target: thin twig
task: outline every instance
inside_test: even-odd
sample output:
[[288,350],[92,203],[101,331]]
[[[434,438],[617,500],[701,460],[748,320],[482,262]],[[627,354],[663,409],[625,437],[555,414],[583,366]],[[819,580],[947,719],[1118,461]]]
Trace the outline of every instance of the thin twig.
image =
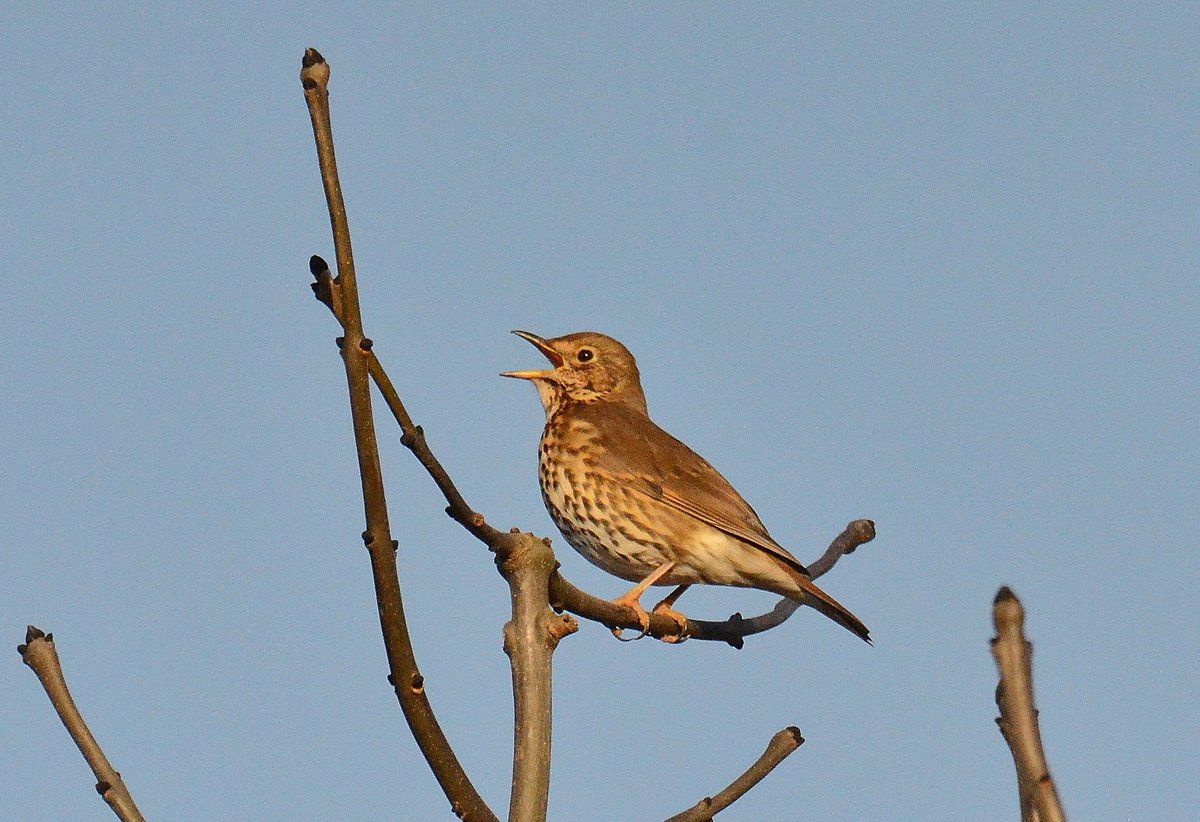
[[[434,481],[448,503],[446,512],[483,543],[494,550],[505,533],[488,525],[482,515],[472,510],[460,493],[447,472],[429,448],[422,427],[415,424],[404,405],[395,387],[372,349],[369,353],[369,372],[401,431],[401,443],[411,451]],[[315,254],[310,260],[310,269],[314,277],[312,288],[317,299],[328,307],[344,330],[346,325],[334,280],[325,261]]]
[[858,519],[850,522],[843,531],[834,539],[821,557],[806,566],[807,571],[812,579],[816,579],[828,573],[842,557],[854,552],[859,546],[873,540],[876,536],[875,525],[872,520],[864,519]]
[[17,647],[22,659],[36,674],[64,725],[91,768],[97,780],[96,790],[122,822],[145,822],[140,812],[120,775],[111,765],[83,719],[69,691],[55,647],[52,634],[47,634],[33,626],[28,626],[25,643]]
[[705,798],[691,808],[670,818],[665,822],[705,822],[740,798],[774,769],[784,759],[799,747],[804,741],[798,728],[792,726],[775,733],[763,754],[745,772],[719,793],[714,796]]
[[1019,600],[1008,586],[999,589],[993,604],[993,620],[997,634],[990,642],[999,673],[996,701],[1000,714],[996,722],[1012,754],[1017,774],[1019,796],[1023,822],[1065,822],[1065,817],[1055,785],[1048,768],[1040,735],[1032,678],[1032,646],[1023,632],[1024,610]]
[[489,822],[496,819],[470,781],[444,735],[425,694],[424,679],[418,669],[406,623],[396,565],[396,546],[391,535],[371,407],[369,372],[371,342],[363,332],[348,224],[336,168],[327,91],[330,70],[322,55],[310,47],[304,55],[301,80],[312,123],[323,184],[328,205],[338,267],[338,278],[329,278],[332,304],[337,304],[345,333],[340,346],[345,365],[364,502],[366,529],[363,535],[370,555],[380,621],[391,673],[390,679],[415,740],[459,818]]

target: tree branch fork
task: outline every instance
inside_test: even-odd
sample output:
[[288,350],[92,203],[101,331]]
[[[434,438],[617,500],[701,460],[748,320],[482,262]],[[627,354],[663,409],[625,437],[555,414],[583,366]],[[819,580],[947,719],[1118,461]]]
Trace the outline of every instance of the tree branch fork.
[[[513,782],[510,797],[510,822],[538,822],[546,817],[549,781],[552,654],[559,641],[579,627],[564,611],[614,627],[641,627],[635,611],[586,594],[561,576],[549,542],[516,530],[504,532],[492,527],[481,514],[471,509],[429,446],[422,427],[415,425],[362,329],[348,228],[336,173],[328,106],[328,66],[313,48],[306,52],[301,77],[312,120],[337,253],[338,275],[318,256],[310,259],[314,295],[328,307],[345,332],[339,343],[346,365],[369,531],[375,543],[386,536],[386,514],[369,402],[363,383],[368,376],[375,384],[401,430],[401,443],[408,447],[446,498],[448,514],[495,553],[498,568],[509,584],[513,618],[505,626],[505,649],[510,657],[514,692]],[[446,763],[431,755],[419,734],[430,731],[416,726],[402,698],[411,729],[457,814],[466,820],[495,818],[471,785],[424,705],[415,714],[428,713],[436,748],[446,747]],[[797,608],[786,600],[769,613],[746,619],[737,614],[721,623],[689,619],[683,635],[691,638],[723,641],[739,649],[747,636],[782,624]],[[840,558],[874,537],[873,522],[854,521],[834,542],[812,569],[814,577],[828,571]],[[795,749],[775,741],[750,770],[758,774],[740,789],[733,785],[723,793],[731,803]],[[405,623],[398,590],[388,595],[396,602],[390,607],[380,595],[380,612],[390,656],[387,619]],[[671,619],[653,617],[647,634],[663,639],[677,635],[679,628]],[[407,645],[407,628],[399,632]]]
[[[515,528],[505,532],[492,526],[482,514],[472,509],[429,446],[423,427],[414,423],[368,338],[363,350],[369,374],[401,431],[400,440],[427,472],[446,500],[446,513],[493,552],[498,570],[509,584],[513,618],[504,627],[504,649],[512,664],[515,718],[514,770],[509,819],[545,819],[549,772],[550,673],[552,654],[559,641],[579,629],[573,615],[614,628],[641,629],[639,615],[632,609],[592,595],[575,586],[561,574],[549,540]],[[778,627],[800,607],[794,601],[782,599],[770,612],[747,618],[737,613],[722,621],[688,619],[684,635],[690,639],[724,642],[735,648],[743,648],[745,637]],[[776,735],[762,756],[732,786],[674,818],[706,819],[744,794],[803,742],[798,730],[788,728]],[[874,522],[862,519],[852,521],[808,568],[814,579],[828,572],[841,559],[875,537]],[[340,308],[345,302],[341,277],[334,277],[323,259],[315,256],[310,260],[314,294],[345,328]],[[652,613],[647,635],[665,640],[677,635],[680,627],[668,617]]]
[[[447,499],[447,513],[494,553],[497,568],[509,585],[513,617],[504,626],[504,649],[511,662],[514,697],[514,743],[509,822],[542,822],[546,817],[550,769],[551,661],[557,643],[579,629],[574,615],[615,628],[642,628],[634,610],[585,593],[562,577],[549,540],[517,530],[500,531],[471,509],[429,447],[422,429],[412,421],[363,331],[346,210],[336,170],[328,98],[329,66],[311,47],[305,53],[300,77],[310,115],[335,247],[338,277],[320,257],[310,259],[314,294],[333,314],[344,331],[337,341],[345,366],[366,522],[363,536],[371,562],[379,614],[392,685],[411,732],[457,817],[472,822],[497,822],[497,818],[472,785],[440,727],[430,705],[409,637],[395,559],[398,544],[392,539],[371,404],[370,382],[374,382],[402,432],[401,438]],[[120,819],[135,822],[143,819],[118,772],[107,761],[71,699],[51,636],[31,626],[19,651],[24,661],[35,671],[62,720],[97,776],[97,790]],[[728,787],[671,820],[707,820],[748,791],[804,741],[793,726],[777,733],[761,756]],[[778,626],[796,610],[797,604],[783,599],[771,612],[745,619],[738,613],[723,621],[687,620],[686,638],[723,642],[740,649],[746,637]],[[842,557],[874,538],[874,524],[867,519],[852,521],[808,571],[815,578],[827,572]],[[652,615],[647,635],[674,641],[680,627],[666,616]]]
[[[401,440],[429,474],[447,501],[446,512],[494,553],[497,567],[511,589],[512,617],[504,626],[504,649],[512,663],[515,715],[513,786],[509,822],[538,822],[545,819],[549,780],[551,659],[560,640],[579,630],[574,615],[614,628],[641,628],[638,616],[629,608],[587,594],[562,577],[549,541],[530,533],[497,530],[469,506],[429,447],[422,429],[412,421],[362,329],[348,229],[333,157],[327,98],[328,66],[313,48],[305,53],[302,81],[310,111],[337,253],[339,276],[334,278],[322,258],[311,258],[314,294],[334,315],[346,334],[337,340],[346,366],[367,523],[363,536],[371,558],[381,623],[391,671],[389,676],[412,733],[458,818],[475,822],[494,822],[497,818],[475,791],[436,722],[408,637],[395,564],[396,542],[391,539],[370,405],[369,382],[374,382],[402,432]],[[1024,608],[1010,589],[999,590],[992,609],[996,633],[991,645],[999,672],[996,722],[1014,757],[1023,822],[1062,822],[1066,819],[1043,750],[1032,683],[1032,646],[1024,634]],[[103,754],[70,695],[52,636],[30,626],[18,651],[44,687],[51,702],[97,778],[96,789],[120,820],[135,822],[143,819],[122,779]],[[759,758],[726,788],[667,821],[709,820],[750,789],[804,742],[798,728],[788,727],[777,733]],[[687,620],[688,638],[723,642],[740,649],[746,637],[778,626],[796,610],[796,604],[784,599],[769,612],[745,619],[738,613],[723,621]],[[826,573],[844,556],[875,537],[871,520],[854,520],[836,537],[821,557],[807,568],[814,579]],[[652,615],[648,635],[668,639],[679,627],[667,617]]]

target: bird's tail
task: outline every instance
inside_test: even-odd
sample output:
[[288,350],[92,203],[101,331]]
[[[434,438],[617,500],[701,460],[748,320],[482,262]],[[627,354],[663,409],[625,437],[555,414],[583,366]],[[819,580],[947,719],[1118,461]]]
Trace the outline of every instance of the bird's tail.
[[801,597],[792,597],[816,610],[853,633],[869,644],[873,644],[867,626],[863,623],[851,612],[832,597],[816,586],[808,575],[790,566],[786,566],[803,593]]

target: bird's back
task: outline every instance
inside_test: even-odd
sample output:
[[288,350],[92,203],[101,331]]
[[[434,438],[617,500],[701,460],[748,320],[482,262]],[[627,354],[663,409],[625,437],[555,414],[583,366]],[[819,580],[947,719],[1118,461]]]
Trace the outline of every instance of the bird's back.
[[704,458],[656,424],[638,409],[618,403],[596,403],[577,407],[573,417],[594,427],[597,446],[595,452],[596,467],[617,480],[684,513],[777,556],[803,573],[803,567],[795,557],[773,540],[756,512],[726,479]]

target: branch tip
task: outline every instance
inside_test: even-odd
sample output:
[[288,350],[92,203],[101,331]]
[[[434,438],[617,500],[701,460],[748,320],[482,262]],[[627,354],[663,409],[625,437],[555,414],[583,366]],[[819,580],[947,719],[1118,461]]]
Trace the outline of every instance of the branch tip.
[[1041,738],[1033,686],[1032,665],[1032,644],[1024,633],[1024,607],[1009,587],[1002,586],[993,601],[993,617],[996,633],[990,644],[999,674],[995,697],[999,713],[996,723],[1014,759],[1022,820],[1036,819],[1042,822],[1062,822],[1066,819],[1047,763]]
[[715,795],[706,797],[687,810],[670,818],[667,822],[711,822],[713,816],[727,808],[750,790],[788,756],[796,750],[804,741],[797,726],[789,726],[774,734],[764,751],[754,763],[727,787]]
[[302,68],[309,68],[315,65],[326,62],[318,50],[312,47],[307,47],[302,59]]
[[316,49],[310,47],[306,50],[302,60],[302,69],[300,75],[303,88],[307,91],[318,91],[326,89],[330,74],[330,69],[323,57]]
[[35,674],[46,693],[56,713],[97,779],[95,786],[98,793],[123,822],[145,822],[120,775],[108,760],[83,718],[70,694],[61,663],[51,636],[32,626],[27,626],[27,643],[20,648],[24,662]]

